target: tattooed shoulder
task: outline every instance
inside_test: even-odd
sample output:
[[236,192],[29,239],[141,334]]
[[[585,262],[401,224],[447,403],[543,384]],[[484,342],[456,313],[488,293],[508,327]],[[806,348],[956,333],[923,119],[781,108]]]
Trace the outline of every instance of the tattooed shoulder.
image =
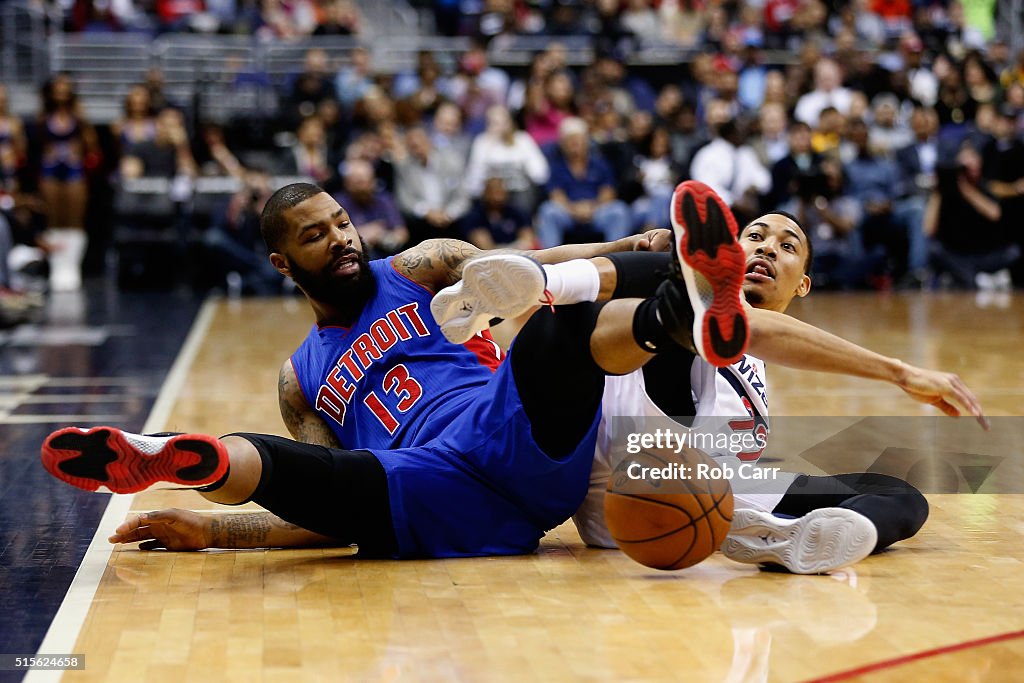
[[481,253],[479,249],[471,244],[460,240],[443,238],[427,240],[397,256],[395,260],[396,268],[404,275],[425,286],[436,289],[455,283],[461,278],[462,267],[467,260]]

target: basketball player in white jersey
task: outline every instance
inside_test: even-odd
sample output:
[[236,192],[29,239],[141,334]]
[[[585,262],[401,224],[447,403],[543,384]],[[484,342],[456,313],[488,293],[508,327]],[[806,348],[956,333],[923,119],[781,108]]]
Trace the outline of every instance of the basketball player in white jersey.
[[[739,235],[731,247],[746,263],[743,291],[749,305],[750,341],[748,353],[731,365],[717,370],[696,352],[701,338],[675,339],[677,349],[663,349],[642,369],[624,376],[606,378],[602,423],[588,497],[573,518],[584,541],[593,546],[615,547],[603,519],[603,496],[625,440],[619,415],[667,420],[669,416],[697,416],[725,424],[724,417],[736,417],[726,429],[767,435],[768,395],[764,362],[753,354],[788,366],[891,381],[916,400],[934,405],[947,414],[971,413],[987,428],[978,400],[955,375],[921,369],[872,352],[782,314],[793,298],[810,292],[811,243],[794,216],[775,212],[759,217],[739,232],[729,209],[716,195],[710,198],[719,210],[696,213],[691,195],[706,197],[711,190],[690,180],[676,188],[672,210],[673,234],[650,235],[649,242],[679,249],[688,224],[700,233]],[[818,477],[783,472],[764,484],[750,478],[732,481],[737,504],[732,529],[721,550],[730,558],[742,562],[780,565],[795,573],[823,573],[852,564],[899,541],[913,536],[927,519],[928,507],[925,498],[909,484],[893,477],[868,473]],[[557,303],[644,295],[660,283],[670,258],[651,254],[619,254],[584,262],[545,266],[551,298]],[[706,313],[701,276],[673,253],[670,266],[682,268],[696,321]],[[760,452],[710,454],[735,466],[742,461],[755,462]],[[467,296],[455,285],[444,300]]]

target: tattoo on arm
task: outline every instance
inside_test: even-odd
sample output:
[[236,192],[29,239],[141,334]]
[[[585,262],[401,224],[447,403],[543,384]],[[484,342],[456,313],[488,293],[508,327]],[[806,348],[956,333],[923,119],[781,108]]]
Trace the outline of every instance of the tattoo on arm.
[[296,378],[290,361],[286,361],[282,367],[279,376],[279,406],[283,420],[291,435],[298,441],[336,448],[340,448],[340,444],[331,430],[307,403]]
[[397,270],[407,277],[436,291],[444,287],[458,282],[461,277],[464,262],[480,254],[481,250],[469,243],[454,239],[430,239],[398,255],[394,261]]
[[269,512],[259,512],[255,513],[231,514],[221,516],[212,520],[210,528],[211,538],[211,547],[224,548],[252,548],[265,546],[271,533],[276,530],[288,532],[290,531],[303,530],[302,527],[287,522]]

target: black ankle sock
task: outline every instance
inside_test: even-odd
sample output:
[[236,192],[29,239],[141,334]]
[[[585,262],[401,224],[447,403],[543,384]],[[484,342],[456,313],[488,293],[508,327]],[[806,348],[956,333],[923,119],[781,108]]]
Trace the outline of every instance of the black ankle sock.
[[640,348],[651,353],[655,353],[673,342],[667,333],[658,315],[658,301],[653,296],[642,301],[637,308],[633,317],[632,331],[634,339]]
[[223,476],[215,482],[195,489],[200,492],[212,492],[217,490],[224,486],[230,475],[230,464],[229,464]]

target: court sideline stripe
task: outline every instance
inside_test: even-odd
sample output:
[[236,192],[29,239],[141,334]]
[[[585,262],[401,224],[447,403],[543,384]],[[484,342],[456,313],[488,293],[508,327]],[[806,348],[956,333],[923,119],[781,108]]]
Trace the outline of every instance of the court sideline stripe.
[[1018,639],[1024,637],[1024,630],[1018,630],[974,640],[962,642],[888,659],[823,677],[808,680],[806,683],[834,683],[840,681],[845,681],[860,675],[871,673],[934,657],[1002,642]]
[[[134,495],[112,495],[110,500],[77,572],[36,654],[72,654],[114,547],[107,540],[130,510]],[[143,428],[144,434],[162,430],[183,387],[189,371],[212,322],[219,299],[211,298],[205,301],[167,375]],[[23,683],[48,683],[60,680],[63,672],[32,670],[23,678]],[[88,653],[77,653],[85,655],[85,663],[88,668]]]

